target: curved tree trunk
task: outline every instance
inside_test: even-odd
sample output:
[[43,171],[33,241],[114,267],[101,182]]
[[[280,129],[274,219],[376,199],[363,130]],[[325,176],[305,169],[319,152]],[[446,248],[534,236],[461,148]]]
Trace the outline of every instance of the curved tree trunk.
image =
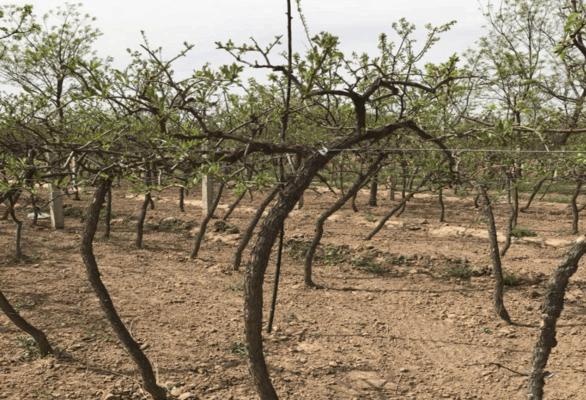
[[312,288],[317,287],[313,281],[312,276],[312,269],[314,256],[317,248],[320,242],[324,232],[324,225],[328,218],[336,212],[352,197],[363,187],[367,179],[377,171],[384,156],[379,156],[377,160],[372,164],[364,175],[361,174],[350,189],[329,208],[321,214],[316,222],[314,237],[308,249],[305,257],[304,276],[304,282],[306,286]]
[[243,199],[248,191],[247,189],[240,194],[237,198],[229,207],[227,211],[223,217],[222,218],[223,221],[227,221],[228,219],[239,204]]
[[431,174],[427,174],[418,185],[415,189],[406,194],[402,201],[389,212],[384,216],[380,219],[376,227],[366,236],[365,240],[371,240],[384,226],[389,219],[398,212],[401,213],[405,210],[406,205],[421,188],[425,185],[429,178],[430,178]]
[[249,360],[249,367],[257,392],[262,400],[274,400],[278,398],[270,379],[263,352],[262,330],[263,288],[264,277],[273,245],[279,232],[283,228],[284,221],[316,174],[327,162],[329,158],[313,155],[307,162],[293,181],[289,182],[283,189],[282,193],[264,221],[257,236],[257,240],[252,252],[252,259],[247,268],[245,279],[245,329]]
[[358,192],[353,194],[351,204],[352,211],[356,213],[360,211],[359,210],[356,203],[357,199]]
[[556,333],[556,328],[557,322],[563,310],[565,293],[570,279],[577,270],[579,261],[586,252],[586,237],[582,236],[568,252],[564,261],[554,272],[548,284],[548,290],[543,304],[541,308],[542,314],[542,322],[539,336],[534,348],[531,371],[529,381],[529,399],[534,400],[543,400],[545,380],[544,379],[547,374],[545,370],[549,357],[553,348],[557,346]]
[[274,400],[278,399],[277,395],[271,382],[263,352],[262,328],[263,316],[263,286],[266,270],[273,246],[286,218],[318,172],[333,158],[343,150],[365,141],[373,143],[390,136],[400,129],[405,128],[413,129],[417,134],[419,128],[411,121],[401,121],[366,133],[359,131],[353,135],[332,143],[328,148],[336,149],[323,154],[318,151],[309,155],[297,173],[284,187],[277,201],[265,219],[259,231],[255,245],[252,252],[252,258],[247,267],[245,278],[245,299],[244,303],[245,335],[248,351],[249,367],[256,390],[261,400]]
[[15,310],[1,291],[0,292],[0,308],[10,321],[14,323],[18,328],[32,337],[35,341],[39,349],[39,354],[43,357],[54,353],[54,352],[44,332],[33,326],[29,323]]
[[225,184],[225,182],[221,182],[216,195],[214,201],[208,211],[207,215],[204,216],[200,224],[199,230],[194,240],[194,245],[191,253],[189,258],[193,259],[197,258],[201,244],[205,235],[209,221],[212,219],[213,215],[219,204]]
[[530,196],[527,202],[524,207],[520,208],[520,212],[526,212],[530,207],[534,199],[540,190],[543,185],[547,180],[551,179],[550,177],[546,177],[539,180],[539,181],[534,187]]
[[509,315],[504,304],[504,282],[502,268],[498,242],[496,225],[491,202],[486,189],[483,185],[479,185],[479,191],[484,201],[484,209],[487,220],[488,233],[491,253],[491,258],[493,266],[493,272],[495,279],[494,302],[495,313],[503,320],[508,323],[512,323]]
[[242,255],[252,237],[254,231],[264,212],[266,208],[275,197],[282,187],[278,184],[273,190],[263,201],[259,206],[254,216],[249,223],[246,229],[241,238],[233,259],[233,270],[239,270],[240,264],[241,266]]
[[99,184],[95,192],[93,200],[88,209],[86,215],[86,220],[83,232],[80,251],[85,266],[88,279],[98,299],[106,317],[123,346],[128,352],[137,366],[141,374],[145,390],[151,395],[154,400],[164,400],[167,398],[165,389],[157,385],[155,376],[150,362],[137,343],[133,338],[119,316],[114,306],[108,291],[101,279],[100,272],[93,251],[93,243],[99,220],[100,211],[107,192],[111,185],[111,180],[103,180]]

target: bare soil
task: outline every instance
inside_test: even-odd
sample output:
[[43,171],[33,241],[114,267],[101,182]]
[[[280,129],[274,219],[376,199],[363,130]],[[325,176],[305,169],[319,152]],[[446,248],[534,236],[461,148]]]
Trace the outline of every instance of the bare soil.
[[[570,215],[566,205],[540,202],[519,217],[519,225],[537,233],[539,241],[516,241],[503,261],[512,286],[507,288],[505,301],[516,325],[509,326],[495,318],[491,303],[492,286],[487,239],[462,232],[482,232],[486,227],[471,198],[447,197],[447,223],[437,223],[439,212],[434,196],[415,197],[401,217],[393,220],[369,243],[363,238],[392,204],[383,195],[378,208],[367,207],[367,192],[359,194],[359,214],[346,207],[328,221],[319,260],[315,267],[315,281],[325,286],[325,290],[307,290],[303,285],[301,258],[304,242],[311,239],[315,218],[335,200],[329,192],[308,192],[303,209],[294,211],[286,226],[287,245],[274,333],[265,336],[267,358],[276,389],[282,399],[526,399],[526,377],[540,318],[540,308],[549,274],[558,264],[570,239]],[[133,248],[133,216],[138,213],[141,199],[119,190],[114,197],[114,221],[112,239],[104,240],[100,231],[94,247],[104,280],[123,319],[155,365],[159,380],[177,395],[189,392],[197,399],[256,399],[247,370],[242,321],[242,272],[232,272],[230,262],[239,234],[209,231],[197,261],[188,260],[194,227],[201,216],[197,194],[188,196],[185,214],[178,211],[176,191],[166,191],[155,196],[156,209],[148,211],[144,250]],[[80,217],[92,194],[86,193],[81,202],[68,201],[67,229],[54,233],[44,219],[35,228],[27,219],[24,231],[25,262],[13,262],[13,225],[8,221],[0,221],[0,287],[25,317],[44,330],[60,354],[58,358],[35,359],[33,345],[0,314],[0,399],[144,399],[134,366],[109,327],[86,280],[78,248],[82,226]],[[550,362],[546,391],[549,399],[586,399],[586,329],[586,272],[583,264],[572,282],[559,328],[558,343]],[[229,220],[242,230],[262,199],[258,193],[252,201],[247,197]],[[508,207],[504,201],[497,209],[499,227],[504,229]],[[272,265],[267,276],[265,300],[269,298],[273,277]],[[223,215],[230,199],[224,199],[218,215]],[[18,210],[24,220],[26,210]]]

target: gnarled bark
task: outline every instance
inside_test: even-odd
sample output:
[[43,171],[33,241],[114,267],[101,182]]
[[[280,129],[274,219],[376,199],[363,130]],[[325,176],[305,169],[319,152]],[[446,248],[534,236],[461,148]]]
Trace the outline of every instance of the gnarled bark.
[[246,248],[249,242],[252,237],[254,231],[266,208],[275,197],[278,192],[280,191],[281,187],[279,184],[263,201],[259,206],[255,214],[249,223],[239,242],[237,249],[234,255],[233,262],[233,269],[238,270],[241,264],[242,254]]
[[39,349],[39,354],[43,357],[54,353],[54,352],[44,332],[27,322],[12,306],[8,300],[0,290],[0,308],[8,318],[12,322],[20,329],[32,337],[35,341]]
[[500,256],[496,225],[491,202],[487,190],[484,186],[479,185],[479,191],[484,201],[484,210],[487,220],[487,224],[490,247],[492,266],[493,264],[493,272],[495,280],[495,287],[493,296],[495,312],[501,319],[508,323],[513,323],[504,304],[504,283],[501,260]]
[[104,238],[110,238],[111,230],[112,207],[112,187],[110,187],[106,195],[106,199],[105,218],[104,216],[105,221],[105,225]]
[[543,400],[545,380],[544,379],[547,374],[545,370],[549,357],[553,348],[557,345],[556,334],[556,328],[557,322],[564,308],[564,299],[569,280],[574,275],[578,268],[579,261],[586,252],[586,237],[582,236],[572,247],[567,254],[564,261],[554,272],[548,284],[548,290],[543,304],[541,308],[542,314],[542,320],[540,333],[533,352],[532,364],[528,387],[529,391],[529,399],[534,400]]
[[575,190],[571,199],[572,219],[572,234],[579,234],[579,218],[580,210],[577,204],[577,200],[580,195],[583,184],[583,180],[578,180],[576,184]]
[[139,215],[136,228],[136,232],[135,245],[138,249],[142,249],[143,247],[144,225],[146,218],[148,208],[151,203],[151,193],[147,192],[144,197],[144,198]]
[[[111,180],[101,180],[96,190],[92,202],[88,208],[86,215],[86,220],[83,232],[80,251],[85,266],[88,279],[98,299],[106,317],[120,341],[131,357],[137,366],[141,374],[145,390],[151,395],[154,400],[166,400],[166,390],[157,385],[155,376],[150,362],[130,333],[119,316],[117,312],[107,289],[101,279],[100,273],[93,250],[93,243],[99,220],[100,211],[107,192],[111,185]],[[148,202],[144,202],[148,207]]]
[[393,124],[361,134],[356,134],[338,141],[331,144],[330,148],[335,149],[324,154],[318,152],[313,153],[307,158],[295,176],[286,183],[277,201],[265,219],[259,231],[255,245],[253,249],[251,262],[247,266],[245,278],[245,300],[244,304],[245,326],[245,335],[248,348],[249,367],[256,390],[262,400],[274,400],[278,399],[276,392],[271,382],[263,352],[262,332],[263,288],[264,279],[272,248],[285,220],[303,193],[320,170],[343,149],[349,148],[354,145],[366,141],[375,142],[392,134],[402,128],[411,128],[415,130],[417,126],[411,121],[406,121]]
[[324,225],[328,218],[336,212],[365,185],[367,179],[374,174],[378,170],[384,156],[380,155],[377,159],[369,168],[367,172],[358,176],[352,187],[329,208],[321,214],[316,222],[315,229],[315,233],[312,241],[308,249],[305,257],[304,276],[304,282],[307,287],[316,287],[316,286],[312,278],[312,269],[314,256],[317,248],[320,242],[324,232]]

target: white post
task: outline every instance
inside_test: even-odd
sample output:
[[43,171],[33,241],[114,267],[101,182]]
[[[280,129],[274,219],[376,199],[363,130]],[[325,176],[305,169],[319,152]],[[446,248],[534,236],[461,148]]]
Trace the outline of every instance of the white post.
[[61,189],[53,184],[49,184],[49,195],[51,200],[50,205],[50,210],[51,224],[53,229],[63,229],[65,225],[64,222],[63,197],[63,193]]
[[213,180],[209,175],[204,175],[202,179],[202,215],[205,217],[209,212],[212,207],[214,199],[214,193]]

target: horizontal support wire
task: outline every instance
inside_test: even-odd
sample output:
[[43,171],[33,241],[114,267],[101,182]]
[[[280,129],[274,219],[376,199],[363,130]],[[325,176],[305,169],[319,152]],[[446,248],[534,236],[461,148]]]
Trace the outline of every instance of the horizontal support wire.
[[449,149],[433,148],[395,148],[373,149],[358,149],[328,149],[328,151],[345,152],[358,152],[362,153],[367,152],[375,153],[386,152],[443,152],[447,151],[457,153],[471,152],[472,153],[501,153],[524,154],[578,154],[582,153],[586,154],[586,150],[581,151],[579,150],[523,150],[501,149],[474,149],[466,148],[462,149],[458,148]]

